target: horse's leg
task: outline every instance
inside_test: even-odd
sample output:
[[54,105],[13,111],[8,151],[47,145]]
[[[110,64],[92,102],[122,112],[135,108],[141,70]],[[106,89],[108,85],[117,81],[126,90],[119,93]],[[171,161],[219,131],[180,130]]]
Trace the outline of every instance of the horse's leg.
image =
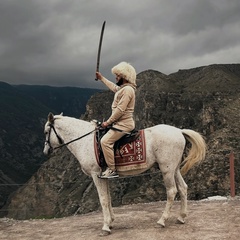
[[177,190],[174,176],[174,172],[173,171],[163,172],[163,178],[165,185],[167,193],[167,202],[163,213],[161,217],[157,223],[164,227],[165,227],[165,220],[167,220],[169,216],[171,208],[173,204],[175,196],[176,196]]
[[112,227],[112,224],[115,219],[115,218],[112,206],[111,195],[109,184],[109,182],[107,182],[108,188],[108,193],[109,205],[109,209],[111,218],[111,222],[109,226],[111,230]]
[[98,175],[93,175],[93,180],[96,186],[99,198],[103,213],[104,223],[102,228],[102,232],[103,231],[101,235],[106,235],[110,234],[111,230],[110,229],[112,223],[114,219],[112,207],[111,200],[110,196],[109,183],[107,179],[101,179],[96,176]]
[[185,223],[185,218],[187,215],[187,191],[188,187],[183,178],[180,172],[180,169],[177,169],[175,176],[175,180],[177,185],[177,188],[179,192],[181,200],[181,205],[180,216],[178,217],[178,221],[181,223]]

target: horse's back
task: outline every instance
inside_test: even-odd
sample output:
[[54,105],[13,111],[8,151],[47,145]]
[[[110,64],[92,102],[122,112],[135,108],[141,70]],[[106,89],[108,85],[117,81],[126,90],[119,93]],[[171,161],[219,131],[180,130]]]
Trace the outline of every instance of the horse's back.
[[161,155],[167,155],[178,154],[176,155],[182,154],[183,151],[185,147],[186,141],[182,133],[181,129],[177,128],[173,126],[162,124],[144,129],[146,144],[147,151],[149,155],[153,155],[152,154],[160,156]]
[[171,141],[176,140],[174,141],[180,140],[181,142],[184,138],[181,129],[177,128],[176,127],[164,124],[158,124],[160,125],[155,125],[155,126],[144,129],[145,135],[153,138],[157,138],[153,140],[159,140],[161,139],[165,141]]

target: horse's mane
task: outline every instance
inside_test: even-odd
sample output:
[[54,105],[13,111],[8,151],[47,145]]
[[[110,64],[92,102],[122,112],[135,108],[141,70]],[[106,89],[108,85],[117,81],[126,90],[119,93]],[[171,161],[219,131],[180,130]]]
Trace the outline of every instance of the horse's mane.
[[96,120],[86,121],[79,118],[72,117],[68,116],[64,116],[63,114],[58,114],[60,115],[54,115],[54,120],[63,120],[72,121],[85,124],[89,124],[95,126],[97,125],[97,121]]

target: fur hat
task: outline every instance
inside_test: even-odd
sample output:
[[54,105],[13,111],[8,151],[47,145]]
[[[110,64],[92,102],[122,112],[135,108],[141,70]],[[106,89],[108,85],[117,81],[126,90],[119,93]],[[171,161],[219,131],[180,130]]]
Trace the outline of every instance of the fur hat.
[[112,73],[118,75],[119,75],[135,86],[136,84],[136,72],[134,68],[135,67],[132,67],[129,63],[125,62],[122,62],[112,68]]

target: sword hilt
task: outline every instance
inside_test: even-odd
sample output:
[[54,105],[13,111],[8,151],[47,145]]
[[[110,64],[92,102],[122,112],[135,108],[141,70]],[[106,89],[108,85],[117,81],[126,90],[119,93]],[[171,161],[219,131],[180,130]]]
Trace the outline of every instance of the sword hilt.
[[[95,81],[98,81],[98,79],[99,78],[95,77]],[[100,71],[99,70],[97,66],[96,72]]]

